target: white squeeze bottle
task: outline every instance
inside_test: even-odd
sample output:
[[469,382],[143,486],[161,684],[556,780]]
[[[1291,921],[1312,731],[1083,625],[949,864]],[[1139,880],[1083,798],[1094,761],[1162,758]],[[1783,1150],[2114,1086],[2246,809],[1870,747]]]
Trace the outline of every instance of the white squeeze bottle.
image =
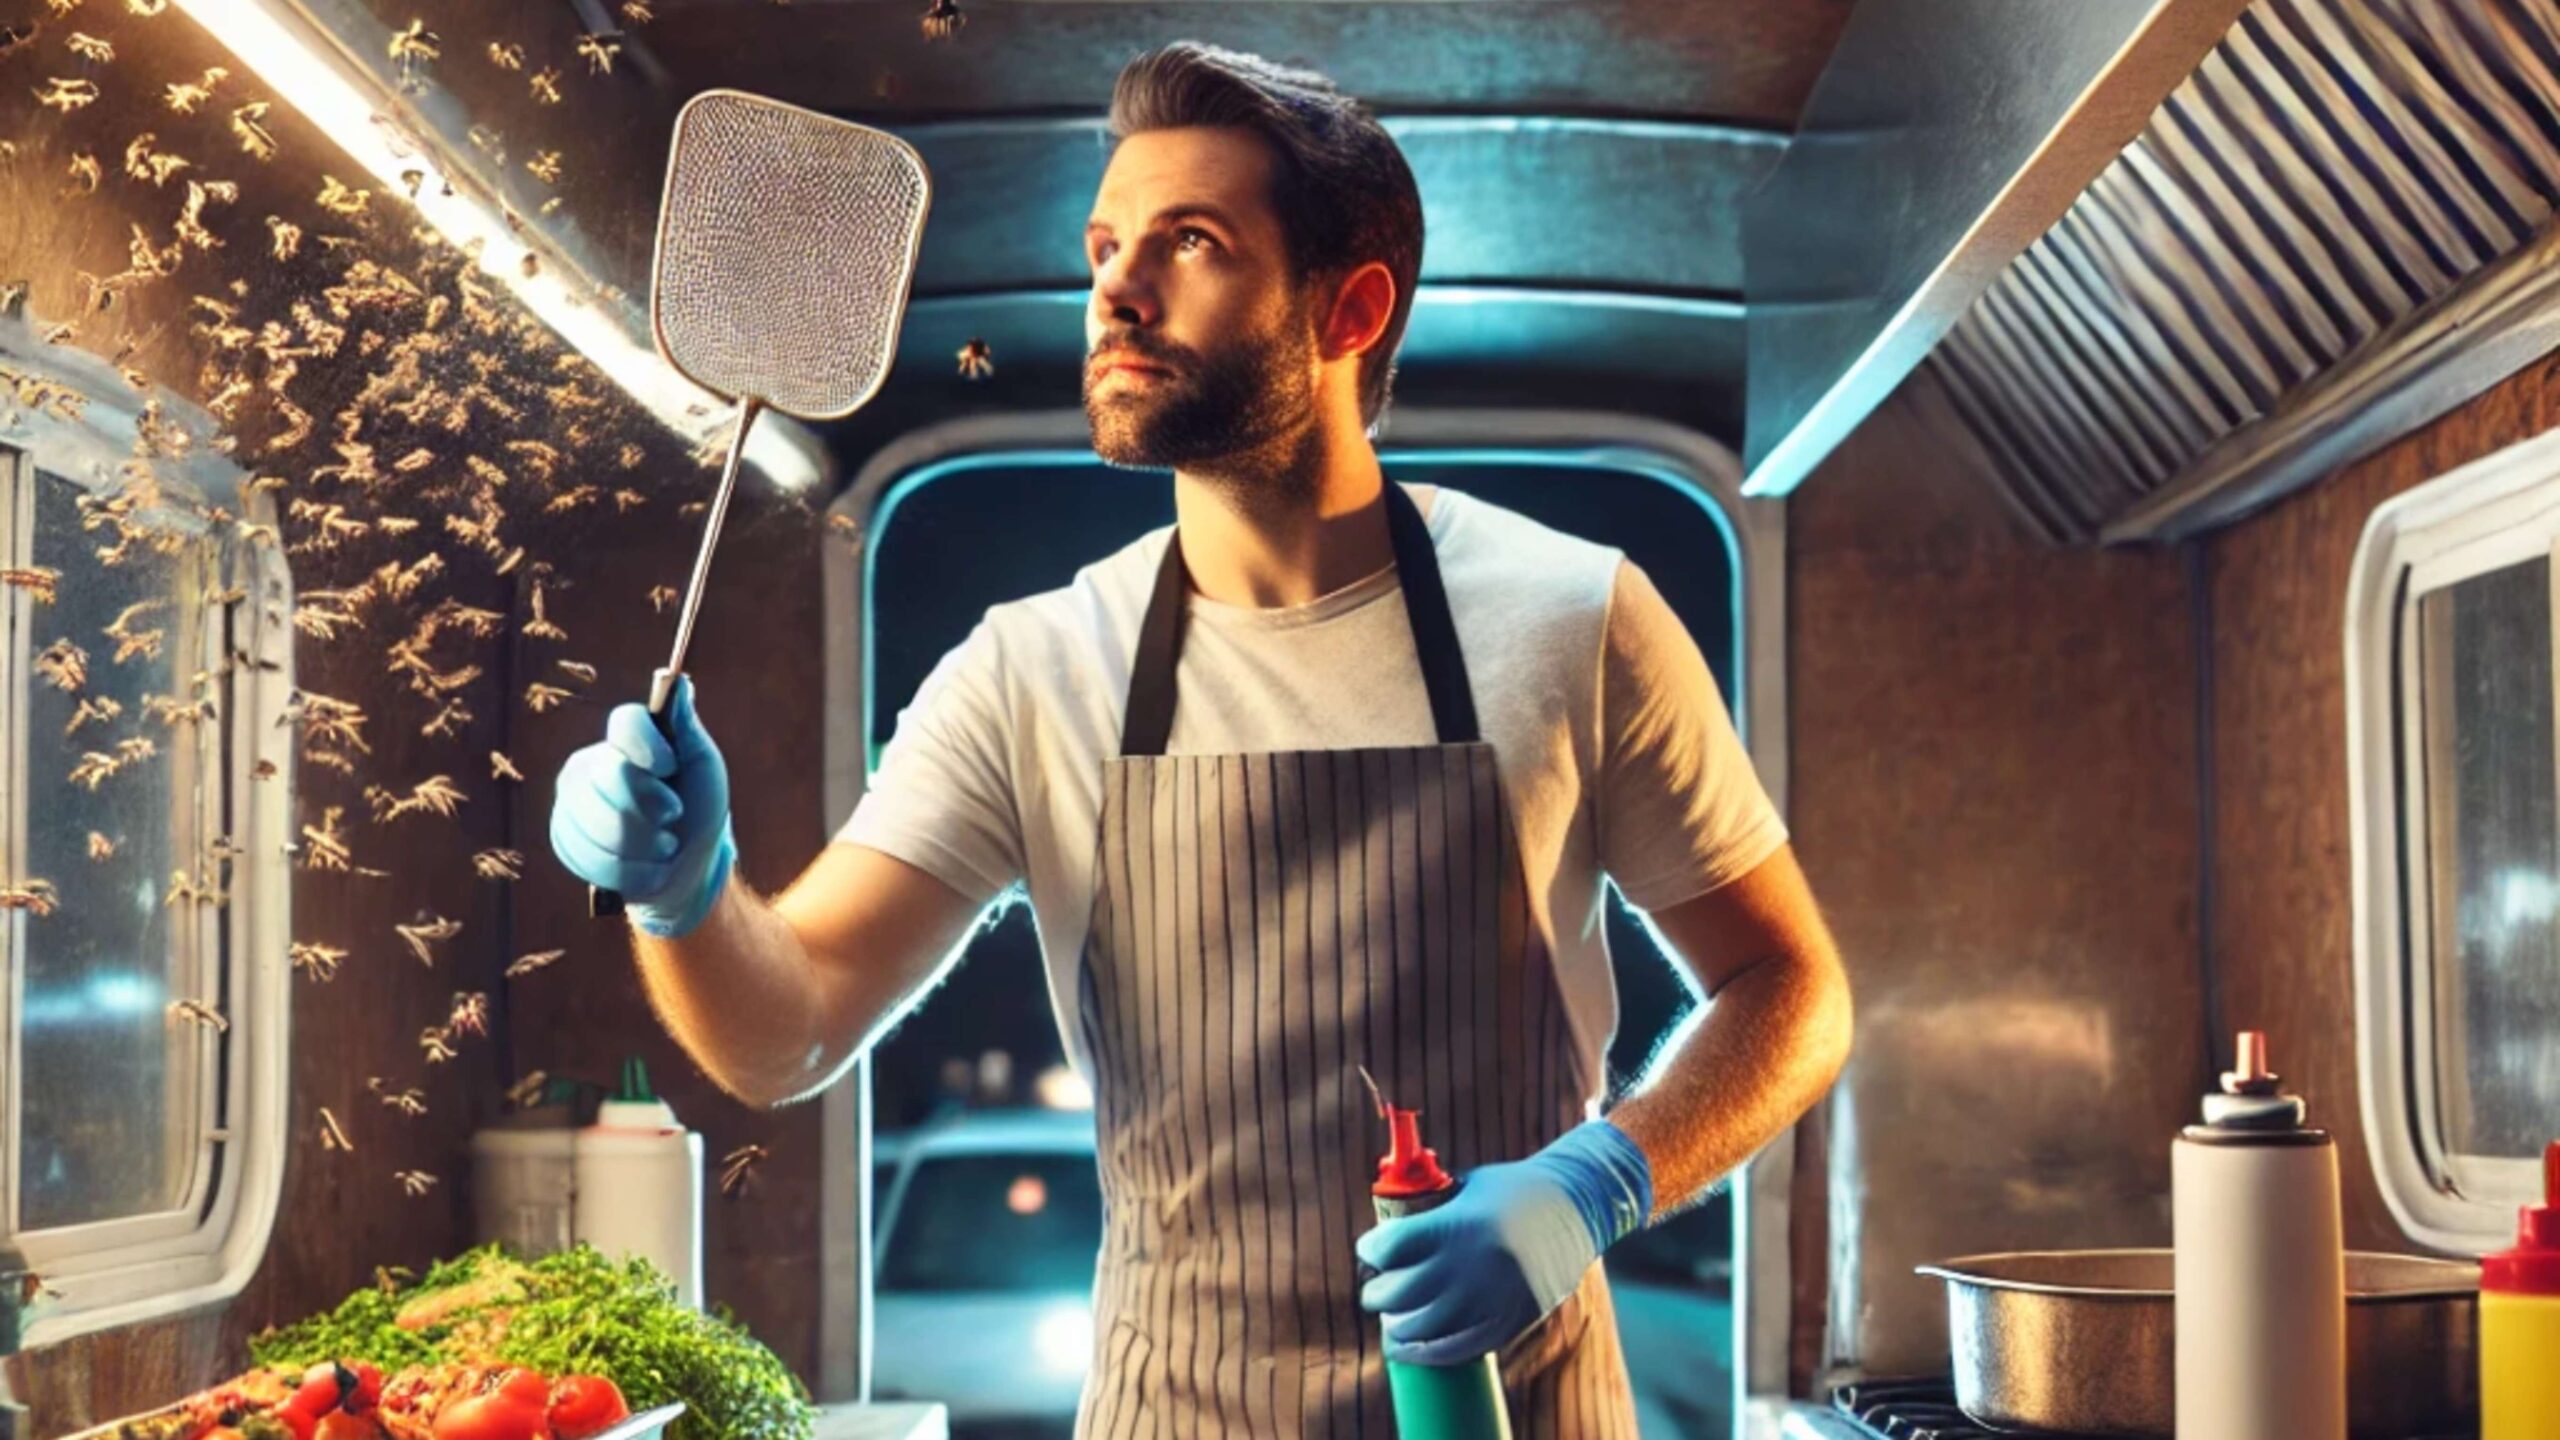
[[574,1144],[575,1191],[570,1228],[574,1238],[615,1259],[636,1255],[649,1260],[675,1283],[678,1302],[693,1309],[701,1306],[703,1151],[701,1135],[682,1128],[670,1108],[651,1091],[642,1062],[636,1057],[625,1060],[621,1089],[600,1106],[597,1124],[578,1130]]
[[2223,1075],[2220,1091],[2203,1097],[2202,1124],[2189,1125],[2172,1144],[2177,1440],[2343,1440],[2346,1434],[2345,1283],[2336,1149],[2328,1132],[2306,1127],[2304,1102],[2279,1090],[2279,1077],[2269,1071],[2264,1033],[2246,1030],[2238,1036],[2236,1069]]

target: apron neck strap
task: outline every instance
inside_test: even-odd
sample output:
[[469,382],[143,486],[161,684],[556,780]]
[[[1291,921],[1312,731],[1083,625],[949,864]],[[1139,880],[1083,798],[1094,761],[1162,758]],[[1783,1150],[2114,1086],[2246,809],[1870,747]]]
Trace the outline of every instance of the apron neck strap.
[[[1405,488],[1390,479],[1384,487],[1389,532],[1402,593],[1439,739],[1442,744],[1472,743],[1481,738],[1470,685],[1427,524]],[[1170,538],[1141,630],[1124,710],[1121,753],[1125,756],[1161,756],[1169,737],[1175,699],[1175,678],[1186,626],[1190,585],[1177,529]]]

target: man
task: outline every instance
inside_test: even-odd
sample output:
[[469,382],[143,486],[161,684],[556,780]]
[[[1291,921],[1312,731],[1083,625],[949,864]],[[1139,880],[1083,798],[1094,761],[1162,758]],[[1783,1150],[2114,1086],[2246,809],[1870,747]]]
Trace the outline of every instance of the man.
[[[925,680],[839,842],[770,903],[735,881],[722,760],[680,688],[668,743],[632,705],[562,771],[552,841],[572,871],[626,895],[647,990],[669,1026],[716,1081],[749,1102],[775,1104],[824,1088],[922,992],[990,899],[1027,879],[1067,1048],[1093,1085],[1107,1217],[1080,1436],[1391,1434],[1381,1360],[1454,1365],[1498,1350],[1517,1434],[1597,1440],[1635,1434],[1599,1253],[1650,1218],[1687,1203],[1793,1121],[1833,1079],[1848,1046],[1848,995],[1829,938],[1697,648],[1645,577],[1621,556],[1454,491],[1385,484],[1371,443],[1419,271],[1422,213],[1409,168],[1373,117],[1318,76],[1183,43],[1132,61],[1112,98],[1113,151],[1085,234],[1092,279],[1084,400],[1103,460],[1172,469],[1178,520],[1086,569],[1068,587],[997,608]],[[1615,1005],[1602,927],[1606,874],[1650,918],[1710,1004],[1672,1040],[1637,1090],[1595,1119]],[[1383,1135],[1357,1067],[1408,1108],[1463,1188],[1429,1215],[1375,1225],[1366,1195]]]

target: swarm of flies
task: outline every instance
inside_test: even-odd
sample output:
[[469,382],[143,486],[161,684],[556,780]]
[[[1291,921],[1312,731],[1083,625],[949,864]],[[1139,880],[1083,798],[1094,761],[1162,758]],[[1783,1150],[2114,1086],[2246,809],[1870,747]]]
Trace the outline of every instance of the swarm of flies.
[[[509,656],[509,636],[565,644],[554,604],[573,577],[543,557],[562,536],[649,508],[649,458],[679,453],[604,374],[518,304],[476,249],[447,242],[410,206],[454,193],[424,154],[396,181],[327,176],[318,155],[269,212],[236,213],[246,178],[283,151],[275,102],[223,67],[129,79],[140,43],[88,6],[80,31],[55,26],[84,0],[41,0],[54,18],[0,29],[0,47],[38,38],[52,63],[18,79],[48,112],[44,187],[62,187],[62,204],[125,207],[102,247],[69,256],[60,296],[13,292],[0,301],[54,345],[92,347],[138,396],[133,457],[79,497],[85,541],[55,566],[0,569],[0,585],[41,607],[111,571],[122,595],[33,655],[35,677],[64,696],[68,721],[54,774],[102,795],[134,795],[132,771],[189,750],[246,700],[231,684],[279,662],[240,641],[199,642],[208,612],[234,636],[247,621],[299,648],[302,661],[276,723],[299,767],[259,743],[244,760],[253,779],[291,781],[300,812],[284,854],[314,876],[386,877],[358,861],[346,821],[359,805],[376,823],[459,837],[472,812],[450,759],[380,775],[375,747],[459,741],[517,687],[531,716],[546,716],[609,678],[582,659]],[[568,54],[503,34],[436,34],[424,18],[402,18],[377,56],[407,89],[423,90],[453,46],[523,78],[534,114],[565,104],[572,86],[611,82],[627,42],[608,34],[580,38]],[[139,864],[172,907],[223,905],[227,841],[177,863],[128,825],[86,831],[88,859],[106,875]],[[0,426],[25,413],[76,422],[89,396],[47,374],[0,362]],[[426,1062],[437,1065],[492,1023],[488,994],[461,991],[441,1013],[413,1017]],[[625,157],[564,129],[557,145],[516,142],[532,179],[556,188]],[[460,933],[461,900],[442,895],[391,929],[427,969]],[[228,577],[289,560],[291,589],[197,579],[170,595],[152,585],[196,546]],[[196,374],[155,374],[155,332],[132,328],[136,314],[175,315]],[[246,471],[236,495],[211,504],[180,478],[210,452]],[[302,978],[327,983],[349,962],[346,947],[297,939],[282,958]],[[473,880],[521,881],[522,851],[467,847]],[[43,879],[0,889],[0,906],[50,916],[63,898]],[[171,1003],[171,1021],[222,1034],[231,1021],[208,999]],[[745,1194],[765,1150],[747,1145],[724,1159],[723,1190]],[[421,1114],[428,1091],[375,1078],[367,1087],[386,1108]],[[519,609],[475,606],[524,570],[531,579]],[[563,959],[556,949],[520,953],[504,974],[519,981]],[[948,39],[965,23],[948,0],[928,11],[928,35]],[[354,1149],[335,1112],[319,1110],[323,1149]],[[472,126],[472,143],[501,165],[507,145],[493,125]],[[526,780],[505,750],[487,750],[494,781]],[[652,21],[652,0],[618,0],[626,26]],[[661,583],[633,594],[664,613],[679,593]],[[147,19],[167,0],[125,0],[113,9]],[[572,302],[623,305],[629,298],[605,285]],[[394,1175],[411,1195],[438,1183],[428,1171]],[[0,169],[20,158],[20,137],[0,137]],[[530,1104],[543,1087],[537,1071],[509,1098]],[[527,239],[539,224],[529,212],[504,218]],[[715,436],[694,459],[716,465],[726,438]],[[983,344],[962,364],[991,370]]]

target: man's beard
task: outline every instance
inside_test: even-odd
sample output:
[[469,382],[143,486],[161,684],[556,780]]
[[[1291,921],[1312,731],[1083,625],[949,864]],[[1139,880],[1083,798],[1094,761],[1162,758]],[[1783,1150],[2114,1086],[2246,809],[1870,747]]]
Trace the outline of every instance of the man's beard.
[[1167,372],[1144,381],[1123,382],[1112,394],[1096,397],[1097,376],[1087,367],[1082,392],[1097,455],[1108,464],[1134,468],[1178,468],[1255,498],[1284,498],[1267,492],[1312,484],[1299,460],[1315,416],[1314,338],[1295,308],[1275,327],[1205,353],[1127,334],[1106,335],[1097,350],[1122,352],[1165,367]]

